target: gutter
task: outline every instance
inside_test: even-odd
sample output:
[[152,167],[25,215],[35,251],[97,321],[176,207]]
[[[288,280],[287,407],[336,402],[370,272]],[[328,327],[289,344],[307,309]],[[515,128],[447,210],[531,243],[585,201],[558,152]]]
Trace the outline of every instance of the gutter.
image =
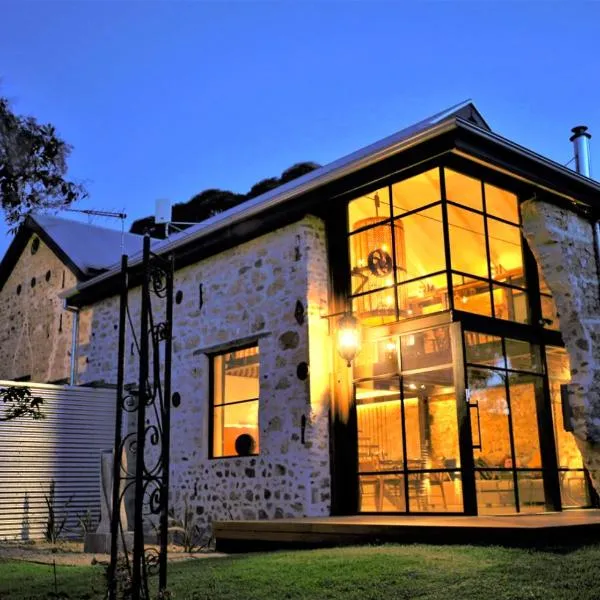
[[590,187],[594,187],[596,191],[600,192],[600,184],[594,180],[555,162],[520,145],[513,142],[495,133],[486,131],[460,118],[457,118],[459,128],[466,129],[476,134],[480,137],[485,138],[525,157],[533,160],[551,169],[569,177],[583,184],[586,184]]

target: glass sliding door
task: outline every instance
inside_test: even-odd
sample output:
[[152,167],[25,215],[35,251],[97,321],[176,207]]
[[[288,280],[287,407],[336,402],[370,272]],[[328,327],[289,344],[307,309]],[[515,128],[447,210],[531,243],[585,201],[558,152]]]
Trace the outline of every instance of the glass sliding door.
[[543,396],[543,378],[538,348],[532,344],[512,339],[467,331],[464,336],[467,368],[467,398],[471,422],[478,514],[495,514],[521,512],[540,512],[545,510],[545,497],[537,409],[537,399]]
[[[459,456],[456,397],[453,374],[449,327],[439,327],[381,341],[370,347],[370,358],[364,356],[360,359],[372,376],[355,381],[359,467],[359,495],[361,512],[463,512],[462,487]],[[396,374],[376,377],[375,373],[388,372],[395,369]],[[359,363],[355,372],[364,375],[366,371]]]

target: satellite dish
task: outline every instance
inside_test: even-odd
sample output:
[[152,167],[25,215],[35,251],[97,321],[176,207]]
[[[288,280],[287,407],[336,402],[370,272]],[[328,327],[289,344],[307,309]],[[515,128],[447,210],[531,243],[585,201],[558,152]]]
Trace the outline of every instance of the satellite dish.
[[169,199],[162,198],[156,200],[155,205],[155,224],[162,224],[171,222],[171,215],[172,211],[171,207],[171,203]]

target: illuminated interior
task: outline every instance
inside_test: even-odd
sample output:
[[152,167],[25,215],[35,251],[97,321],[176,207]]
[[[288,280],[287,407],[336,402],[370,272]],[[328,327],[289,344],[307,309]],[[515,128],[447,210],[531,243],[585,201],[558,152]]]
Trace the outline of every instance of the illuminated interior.
[[[456,402],[448,328],[437,328],[409,336],[389,338],[381,343],[381,354],[371,354],[371,372],[389,371],[390,377],[362,380],[354,385],[357,413],[360,502],[362,512],[462,512],[462,493],[460,476],[456,469],[460,467]],[[421,361],[427,362],[429,369],[413,369]],[[368,362],[363,355],[363,365]]]
[[259,395],[259,378],[260,370],[258,345],[217,355],[212,358],[213,380],[212,411],[212,457],[251,455],[259,454],[259,436],[258,417]]
[[465,332],[465,345],[467,358],[467,380],[468,398],[472,430],[479,514],[497,514],[503,512],[539,512],[544,510],[545,502],[536,403],[536,396],[543,388],[539,350],[534,345],[524,342],[472,332]]
[[573,435],[570,431],[566,431],[563,414],[560,387],[570,382],[571,378],[569,356],[563,348],[553,347],[547,347],[546,354],[548,369],[554,431],[559,471],[559,477],[562,503],[564,507],[572,507],[589,506],[590,502],[584,475],[582,458]]
[[[523,255],[517,200],[514,194],[452,170],[436,168],[355,199],[349,203],[351,286],[353,312],[367,325],[376,325],[443,311],[451,308],[506,320],[529,323],[527,287],[524,276]],[[450,265],[446,264],[445,241],[447,235],[450,249]],[[442,198],[440,179],[442,172],[445,180],[446,199]],[[447,204],[447,233],[443,221],[443,201]],[[452,295],[449,290],[448,272],[451,272]]]
[[[478,515],[544,511],[549,504],[543,470],[553,455],[548,443],[543,448],[538,423],[553,420],[561,499],[565,508],[590,505],[581,457],[572,434],[564,430],[560,388],[570,377],[566,351],[504,336],[502,320],[533,327],[531,312],[540,311],[544,328],[558,330],[556,305],[540,271],[538,290],[528,288],[517,196],[512,192],[446,167],[441,166],[381,188],[348,202],[349,223],[350,293],[352,312],[364,330],[377,332],[366,336],[352,363],[357,424],[359,499],[361,512],[463,512],[462,476],[474,477]],[[465,329],[471,313],[489,318],[486,327],[502,332],[497,335],[430,325],[412,333],[396,335],[398,321],[406,331],[409,319],[455,310],[450,320],[461,320]],[[469,452],[473,454],[474,472],[460,475],[458,419],[469,425]],[[454,375],[457,348],[464,348],[464,374],[465,396],[459,400]],[[548,417],[540,417],[544,401]],[[527,337],[523,327],[515,337]],[[458,403],[466,401],[467,411]]]

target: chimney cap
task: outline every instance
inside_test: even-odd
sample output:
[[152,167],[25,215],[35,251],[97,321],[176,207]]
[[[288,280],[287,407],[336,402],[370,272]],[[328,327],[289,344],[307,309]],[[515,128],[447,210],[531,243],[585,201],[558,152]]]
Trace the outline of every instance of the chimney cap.
[[591,138],[591,134],[587,132],[588,128],[588,127],[583,125],[579,125],[572,128],[572,130],[571,130],[573,134],[570,138],[571,142],[578,138],[579,137],[584,136],[588,138],[589,139]]

